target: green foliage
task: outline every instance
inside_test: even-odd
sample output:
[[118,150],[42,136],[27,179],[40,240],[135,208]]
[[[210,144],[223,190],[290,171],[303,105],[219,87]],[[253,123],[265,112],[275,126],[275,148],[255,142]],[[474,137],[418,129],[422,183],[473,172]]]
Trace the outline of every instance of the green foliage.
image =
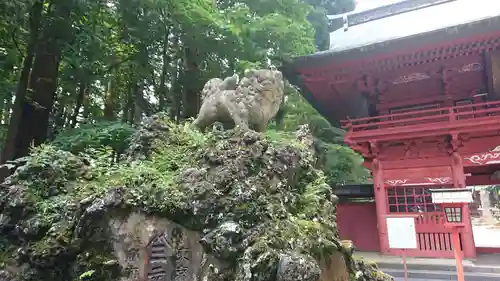
[[61,132],[51,143],[54,147],[74,153],[79,153],[89,149],[111,148],[118,153],[123,153],[128,146],[129,142],[129,139],[135,131],[133,127],[126,123],[111,121],[103,121],[93,124],[86,124],[78,128],[70,129]]
[[321,142],[320,164],[327,177],[332,185],[353,184],[358,184],[367,183],[370,181],[371,177],[369,170],[363,167],[363,159],[348,147],[336,144]]
[[80,275],[80,279],[82,280],[86,280],[92,277],[92,276],[95,272],[95,270],[91,270],[87,271]]
[[[323,35],[322,48],[327,46],[326,14],[345,12],[354,7],[351,0],[325,1],[307,0],[246,0],[242,1],[226,0],[157,0],[135,1],[126,0],[96,1],[69,1],[45,0],[41,23],[61,20],[54,10],[71,7],[68,28],[57,29],[63,39],[61,64],[59,68],[56,101],[51,119],[51,131],[58,132],[50,143],[52,147],[78,154],[98,151],[109,169],[110,151],[121,154],[127,149],[129,137],[135,132],[133,127],[117,120],[138,123],[142,112],[168,109],[175,113],[184,111],[189,104],[189,95],[197,94],[206,80],[251,68],[267,67],[279,63],[269,58],[298,56],[315,52],[319,38]],[[23,0],[0,4],[0,49],[0,110],[8,113],[27,49],[31,30],[29,26],[33,2]],[[300,124],[308,124],[316,138],[328,143],[341,143],[342,131],[330,125],[297,93],[293,93],[287,103],[284,132],[295,131]],[[159,170],[166,174],[161,176],[161,181],[171,181],[170,172],[189,164],[182,154],[155,153],[151,159]],[[268,137],[270,141],[288,138],[286,133],[270,132]],[[340,172],[324,170],[326,174],[340,179],[332,182],[345,182]],[[176,146],[181,152],[189,155],[193,149],[188,146]],[[335,153],[349,153],[345,150],[329,149],[328,156],[334,157]],[[171,151],[171,144],[159,143],[159,150]],[[46,30],[41,26],[40,41],[54,30]],[[351,157],[339,157],[346,161],[360,162]],[[146,169],[143,163],[135,163],[138,169]],[[186,65],[195,65],[189,70],[197,73],[188,73]],[[0,114],[0,119],[8,118],[8,114]],[[324,163],[338,163],[334,158]],[[345,164],[343,172],[353,164]],[[159,99],[165,101],[160,109]],[[185,50],[192,49],[193,57]],[[338,166],[327,164],[333,168]]]
[[321,51],[328,50],[330,47],[330,37],[329,24],[328,20],[327,15],[332,15],[349,12],[355,9],[355,0],[306,0],[307,3],[314,7],[314,10],[309,14],[308,18],[315,30],[315,36],[316,48]]
[[328,181],[331,185],[365,183],[370,181],[370,171],[362,166],[363,158],[347,147],[343,145],[343,137],[344,131],[332,125],[323,117],[297,92],[292,92],[288,97],[288,101],[285,108],[286,114],[284,120],[284,131],[294,131],[302,124],[308,124],[311,131],[316,140],[319,159],[318,164],[328,178]]
[[[500,195],[500,185],[490,185],[485,188],[486,191],[494,194]],[[500,206],[496,206],[499,207],[500,207]]]
[[308,4],[309,4],[315,7],[320,7],[324,9],[325,9],[326,13],[330,15],[349,12],[355,9],[356,2],[353,0],[306,0]]
[[293,131],[303,124],[308,124],[314,136],[326,142],[335,142],[342,143],[344,131],[333,126],[323,117],[297,92],[292,92],[288,97],[288,101],[285,108],[286,115],[284,121],[284,131]]
[[6,140],[8,127],[4,125],[5,126],[1,126],[0,124],[0,149],[2,148],[5,140]]
[[[49,139],[56,138],[53,145],[72,152],[80,152],[87,148],[95,148],[100,144],[111,147],[119,153],[124,149],[122,140],[131,129],[115,124],[107,124],[97,120],[121,120],[130,123],[138,123],[143,113],[151,114],[157,111],[169,111],[176,120],[191,116],[180,116],[182,112],[196,112],[191,109],[205,81],[211,78],[240,73],[249,68],[269,67],[280,63],[271,58],[300,56],[316,51],[315,34],[326,33],[326,13],[342,12],[351,0],[327,1],[279,0],[246,0],[242,1],[226,0],[152,0],[138,1],[122,0],[100,1],[75,1],[45,0],[40,27],[32,29],[34,1],[21,0],[0,5],[0,74],[0,123],[7,123],[12,105],[13,96],[23,67],[22,62],[26,56],[30,35],[39,30],[38,40],[46,41],[57,37],[62,57],[57,75],[47,79],[57,79],[54,109],[50,117]],[[42,24],[58,22],[63,19],[68,22],[62,27]],[[97,123],[96,129],[84,124]],[[66,10],[72,11],[67,18],[63,15]],[[320,43],[326,46],[328,39]],[[114,131],[106,133],[106,127]],[[55,132],[64,132],[56,137]]]
[[326,11],[322,8],[318,7],[311,12],[309,16],[309,20],[313,26],[315,30],[315,36],[316,48],[321,51],[328,50],[330,47],[330,39],[329,24]]
[[34,196],[44,199],[64,193],[70,192],[68,182],[73,182],[82,176],[84,172],[80,169],[85,165],[83,159],[69,152],[56,149],[55,147],[48,145],[43,145],[32,150],[31,156],[20,158],[10,162],[8,165],[11,169],[15,168],[14,173],[5,181],[9,184],[17,184],[30,187]]

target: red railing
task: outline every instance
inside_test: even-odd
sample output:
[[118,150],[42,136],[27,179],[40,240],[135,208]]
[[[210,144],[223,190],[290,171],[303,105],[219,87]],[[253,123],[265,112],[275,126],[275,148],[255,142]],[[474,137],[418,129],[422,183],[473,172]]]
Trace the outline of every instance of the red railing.
[[348,132],[349,137],[365,137],[381,135],[387,135],[399,133],[426,131],[466,129],[467,125],[476,127],[488,123],[500,125],[500,101],[479,103],[443,108],[431,109],[384,115],[342,121],[342,125]]

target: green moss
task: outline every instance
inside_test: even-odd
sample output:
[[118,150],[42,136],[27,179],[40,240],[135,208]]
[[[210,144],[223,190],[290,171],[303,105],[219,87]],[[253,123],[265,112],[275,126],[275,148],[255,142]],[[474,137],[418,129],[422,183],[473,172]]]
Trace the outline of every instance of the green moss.
[[123,215],[131,211],[148,213],[173,220],[192,230],[214,230],[223,223],[229,221],[237,222],[244,231],[244,246],[238,252],[239,257],[230,261],[235,267],[228,271],[228,278],[245,279],[249,270],[255,275],[247,281],[270,280],[274,278],[280,255],[286,252],[304,253],[319,258],[341,249],[335,222],[335,208],[330,188],[322,171],[315,168],[316,160],[312,151],[296,139],[294,134],[270,131],[265,134],[235,130],[202,134],[187,124],[178,125],[158,117],[140,129],[131,138],[130,148],[123,156],[123,161],[112,164],[115,157],[111,148],[93,149],[77,155],[46,145],[34,149],[30,156],[12,163],[17,168],[14,174],[7,180],[7,184],[24,187],[17,197],[12,194],[3,194],[5,199],[22,201],[19,208],[23,211],[14,222],[30,230],[18,242],[28,241],[23,259],[28,259],[35,273],[50,266],[63,265],[69,270],[38,276],[40,280],[60,281],[73,280],[114,280],[119,275],[109,242],[106,221],[114,213],[110,210],[103,210],[94,221],[84,216],[85,209],[92,203],[107,196],[111,190],[120,190],[120,205],[113,207]]
[[50,143],[56,148],[74,153],[79,153],[89,149],[89,148],[98,149],[105,147],[111,148],[112,149],[119,153],[124,152],[129,143],[129,139],[135,132],[134,128],[128,124],[116,121],[102,121],[92,124],[85,124],[77,128],[69,129],[59,133],[55,139]]
[[11,244],[7,238],[2,236],[1,238],[0,236],[0,268],[4,268],[8,263],[12,262],[12,254],[15,250],[15,246]]
[[306,149],[306,148],[302,143],[297,140],[296,136],[292,133],[284,131],[268,130],[266,133],[266,139],[272,144],[279,147],[288,146],[289,146],[300,149]]

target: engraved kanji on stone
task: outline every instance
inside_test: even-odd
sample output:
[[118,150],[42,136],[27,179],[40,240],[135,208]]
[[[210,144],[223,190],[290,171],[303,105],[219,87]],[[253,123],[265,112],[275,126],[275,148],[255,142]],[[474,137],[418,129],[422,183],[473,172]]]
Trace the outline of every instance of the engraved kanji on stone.
[[140,254],[139,249],[135,248],[131,248],[133,249],[129,249],[126,253],[126,259],[127,263],[135,263],[139,260]]
[[140,276],[139,269],[135,267],[131,266],[130,266],[125,269],[125,275],[126,275],[128,280],[132,281],[136,281],[140,280]]
[[185,246],[183,242],[185,241],[181,241],[181,243],[178,248],[176,252],[176,264],[175,273],[176,271],[175,277],[173,281],[187,281],[192,279],[192,274],[190,270],[191,257],[191,253],[190,249]]
[[164,232],[155,236],[150,242],[148,246],[149,250],[149,254],[147,276],[146,276],[148,281],[166,281],[172,278],[167,278],[169,271],[172,271],[172,262],[170,258],[173,252],[173,248],[169,240],[166,236]]

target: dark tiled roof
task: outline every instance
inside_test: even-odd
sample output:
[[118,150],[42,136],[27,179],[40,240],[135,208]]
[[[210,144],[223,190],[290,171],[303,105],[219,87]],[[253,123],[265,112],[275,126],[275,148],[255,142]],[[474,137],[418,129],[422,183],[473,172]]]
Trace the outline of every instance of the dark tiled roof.
[[412,11],[420,9],[453,1],[457,0],[395,0],[395,2],[390,4],[370,9],[366,9],[358,12],[354,11],[347,13],[343,15],[335,16],[332,18],[339,17],[345,18],[346,22],[348,22],[348,26],[353,26],[365,23],[374,20],[396,15],[403,13]]
[[[379,43],[444,29],[454,28],[463,25],[488,19],[500,17],[500,0],[457,0],[453,1],[433,0],[412,0],[362,12],[336,16],[347,18],[348,26],[347,30],[339,29],[331,33],[330,37],[331,45],[330,50],[319,53],[333,53],[366,47]],[[412,4],[411,7],[400,6],[405,3]]]

